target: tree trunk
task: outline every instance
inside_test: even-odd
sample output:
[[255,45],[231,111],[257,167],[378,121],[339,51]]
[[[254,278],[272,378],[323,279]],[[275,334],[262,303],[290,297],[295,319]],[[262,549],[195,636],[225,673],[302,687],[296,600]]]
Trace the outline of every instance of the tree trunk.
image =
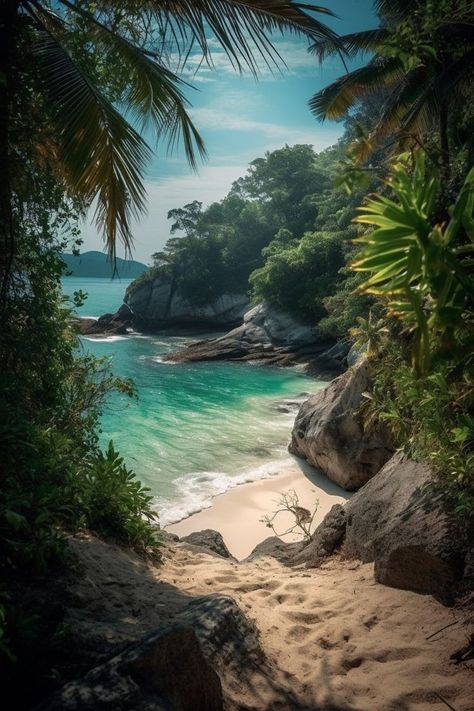
[[9,277],[11,272],[14,255],[14,233],[12,215],[11,192],[11,169],[9,141],[10,137],[10,119],[12,98],[14,90],[12,74],[12,68],[15,46],[16,25],[18,14],[19,0],[0,0],[0,309],[3,311],[8,290]]

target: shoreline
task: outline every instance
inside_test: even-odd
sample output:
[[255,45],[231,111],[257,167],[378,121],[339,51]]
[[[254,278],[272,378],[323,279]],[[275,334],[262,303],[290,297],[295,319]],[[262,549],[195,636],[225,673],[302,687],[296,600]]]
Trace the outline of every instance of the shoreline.
[[[299,505],[313,512],[317,501],[319,502],[313,523],[313,531],[335,503],[342,504],[351,497],[351,493],[344,490],[302,460],[292,456],[293,464],[285,467],[286,460],[282,460],[282,466],[287,470],[273,476],[237,485],[214,497],[211,506],[187,517],[178,522],[164,526],[164,530],[182,537],[204,529],[212,529],[220,532],[232,555],[241,560],[249,555],[256,545],[276,534],[260,520],[266,515],[271,514],[278,508],[276,501],[285,493],[291,490],[296,492]],[[286,512],[278,515],[275,526],[278,533],[284,532],[295,523],[294,517]],[[301,535],[292,533],[284,536],[283,540],[290,542],[301,540]]]

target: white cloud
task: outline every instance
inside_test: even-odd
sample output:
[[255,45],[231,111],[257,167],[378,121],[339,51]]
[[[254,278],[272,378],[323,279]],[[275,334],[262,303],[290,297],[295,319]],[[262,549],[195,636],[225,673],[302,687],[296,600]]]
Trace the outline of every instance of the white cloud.
[[[308,52],[308,46],[304,39],[293,39],[284,37],[273,39],[273,46],[276,51],[270,55],[274,57],[275,61],[271,60],[268,54],[264,58],[254,46],[253,51],[254,65],[260,79],[271,80],[290,74],[315,73],[320,67],[319,60],[312,54]],[[211,51],[207,61],[200,51],[192,52],[187,58],[184,66],[181,65],[181,59],[178,54],[172,54],[170,58],[170,65],[186,80],[196,82],[204,82],[215,81],[219,76],[228,75],[235,75],[238,70],[238,66],[215,39],[210,39],[209,44]],[[252,71],[242,60],[241,69],[244,77],[252,77]],[[322,66],[326,68],[340,66],[335,59],[326,59]]]
[[226,110],[211,106],[193,109],[191,113],[198,129],[204,130],[258,133],[266,140],[263,150],[273,150],[286,143],[290,144],[305,143],[314,145],[316,152],[337,141],[341,132],[339,128],[329,129],[321,129],[318,124],[314,122],[314,128],[302,128],[264,121],[255,120],[235,111]]

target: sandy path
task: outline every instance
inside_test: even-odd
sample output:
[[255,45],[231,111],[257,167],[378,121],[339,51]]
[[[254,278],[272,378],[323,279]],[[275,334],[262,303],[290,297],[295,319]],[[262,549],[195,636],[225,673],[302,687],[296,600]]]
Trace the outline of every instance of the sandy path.
[[[373,582],[373,565],[333,559],[317,570],[287,569],[271,558],[238,564],[202,553],[190,552],[185,546],[170,549],[164,566],[158,573],[160,581],[169,583],[191,595],[222,593],[231,595],[259,628],[262,645],[272,664],[276,678],[284,679],[306,708],[339,711],[431,711],[453,708],[457,711],[472,711],[474,707],[474,683],[473,662],[458,667],[449,661],[449,655],[464,645],[468,636],[467,621],[474,615],[444,607],[430,597],[384,587]],[[233,690],[237,709],[239,702],[256,709],[273,709],[271,691],[255,705],[246,687]],[[427,639],[432,633],[453,622],[457,624]]]

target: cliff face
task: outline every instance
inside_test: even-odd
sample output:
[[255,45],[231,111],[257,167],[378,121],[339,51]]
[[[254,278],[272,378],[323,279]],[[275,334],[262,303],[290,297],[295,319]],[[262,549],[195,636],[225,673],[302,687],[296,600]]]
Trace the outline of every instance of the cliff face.
[[179,290],[174,288],[171,280],[158,276],[151,279],[133,283],[127,290],[125,301],[133,313],[134,324],[138,329],[153,330],[169,326],[190,326],[206,328],[218,327],[222,328],[235,326],[241,323],[243,316],[249,305],[249,298],[244,294],[238,294],[232,293],[224,294],[211,303],[200,306],[191,303],[180,294]]

